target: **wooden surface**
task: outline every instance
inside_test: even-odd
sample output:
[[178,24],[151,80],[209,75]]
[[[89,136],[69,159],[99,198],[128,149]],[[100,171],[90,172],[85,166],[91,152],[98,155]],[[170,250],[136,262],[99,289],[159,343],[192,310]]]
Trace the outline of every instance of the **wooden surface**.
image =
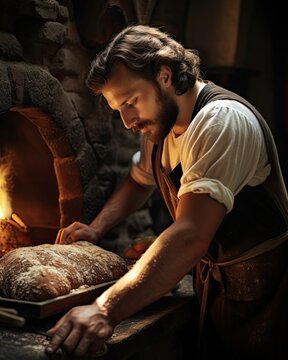
[[[172,293],[168,294],[159,300],[128,319],[122,322],[116,327],[113,335],[107,342],[108,350],[106,354],[97,356],[99,360],[176,360],[184,360],[193,358],[196,326],[195,317],[195,298],[193,293],[191,277],[187,276],[179,283],[179,287]],[[60,350],[50,358],[45,354],[44,350],[47,345],[49,340],[42,333],[49,329],[58,319],[60,315],[56,315],[49,318],[43,319],[28,319],[24,328],[19,329],[0,324],[0,359],[11,360],[19,359],[22,360],[44,360],[71,359],[73,358]]]

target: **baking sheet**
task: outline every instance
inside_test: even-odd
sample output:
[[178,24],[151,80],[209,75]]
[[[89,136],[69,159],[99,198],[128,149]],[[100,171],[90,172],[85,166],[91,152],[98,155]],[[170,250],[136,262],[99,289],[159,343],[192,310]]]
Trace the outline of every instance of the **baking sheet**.
[[17,310],[19,315],[30,318],[37,318],[39,319],[44,318],[66,311],[75,306],[87,304],[91,302],[105,290],[115,283],[115,279],[114,281],[107,282],[86,288],[73,290],[71,293],[51,299],[39,302],[20,300],[2,297],[0,295],[0,307],[6,307],[13,308]]

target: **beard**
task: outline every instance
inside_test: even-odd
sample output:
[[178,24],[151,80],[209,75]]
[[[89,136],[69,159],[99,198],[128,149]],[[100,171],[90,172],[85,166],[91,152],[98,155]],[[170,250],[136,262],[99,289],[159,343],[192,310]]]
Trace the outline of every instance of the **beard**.
[[157,86],[157,102],[160,108],[154,120],[144,120],[135,127],[132,131],[138,131],[149,126],[153,127],[154,131],[146,131],[145,134],[150,141],[157,144],[161,143],[166,137],[174,126],[176,122],[179,111],[177,104],[171,96],[165,93]]

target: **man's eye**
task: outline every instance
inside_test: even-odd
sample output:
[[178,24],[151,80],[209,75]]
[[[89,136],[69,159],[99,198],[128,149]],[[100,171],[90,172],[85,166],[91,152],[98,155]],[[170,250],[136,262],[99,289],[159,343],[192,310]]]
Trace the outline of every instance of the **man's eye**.
[[132,99],[134,100],[130,102],[126,102],[126,107],[131,108],[135,106],[137,102],[137,98],[134,98],[136,99]]

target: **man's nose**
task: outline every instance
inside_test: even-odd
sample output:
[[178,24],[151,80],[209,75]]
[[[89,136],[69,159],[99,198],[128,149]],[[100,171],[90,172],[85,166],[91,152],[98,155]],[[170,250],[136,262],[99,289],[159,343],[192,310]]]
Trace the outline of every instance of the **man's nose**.
[[131,129],[135,124],[137,120],[137,115],[135,114],[135,110],[131,109],[124,109],[120,111],[120,115],[123,123],[124,125],[127,129]]

